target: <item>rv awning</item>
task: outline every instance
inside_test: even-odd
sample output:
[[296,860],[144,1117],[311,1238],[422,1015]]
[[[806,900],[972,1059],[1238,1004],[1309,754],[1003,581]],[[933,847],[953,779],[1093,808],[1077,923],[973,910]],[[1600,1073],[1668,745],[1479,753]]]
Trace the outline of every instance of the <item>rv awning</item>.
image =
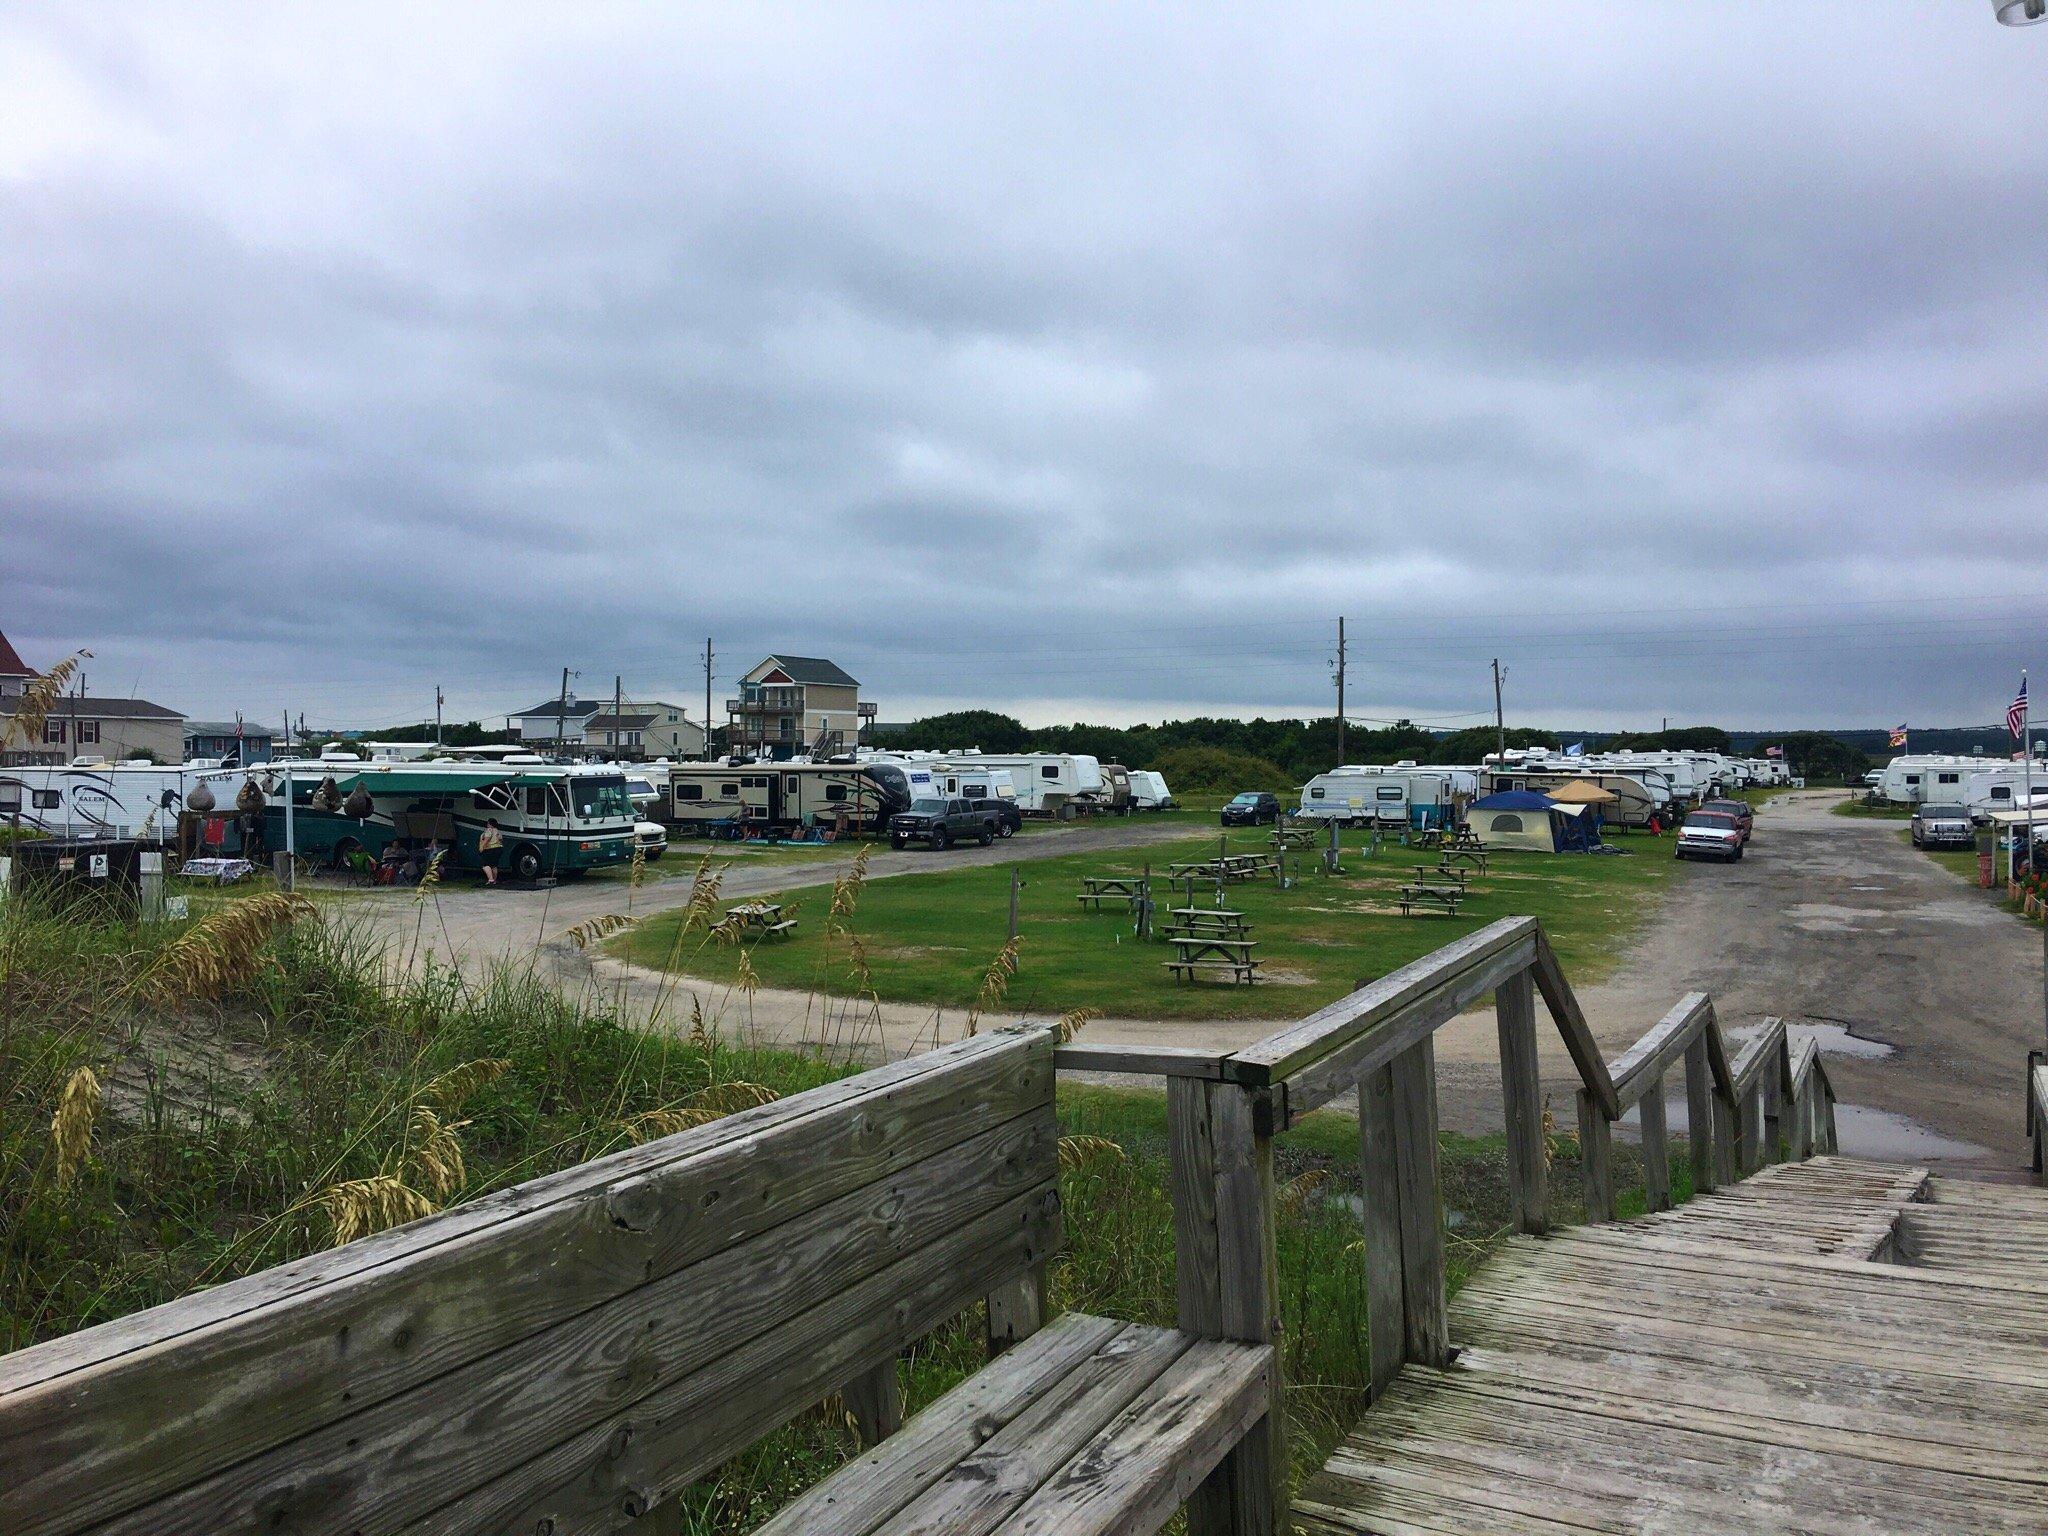
[[[374,794],[461,794],[492,785],[505,783],[517,776],[515,771],[418,771],[396,770],[387,772],[358,772],[337,780],[338,786],[345,794],[360,786]],[[313,775],[294,775],[298,782],[309,782]]]
[[1585,805],[1602,804],[1617,801],[1619,796],[1589,780],[1573,780],[1558,786],[1547,788],[1544,792],[1562,807],[1566,805]]

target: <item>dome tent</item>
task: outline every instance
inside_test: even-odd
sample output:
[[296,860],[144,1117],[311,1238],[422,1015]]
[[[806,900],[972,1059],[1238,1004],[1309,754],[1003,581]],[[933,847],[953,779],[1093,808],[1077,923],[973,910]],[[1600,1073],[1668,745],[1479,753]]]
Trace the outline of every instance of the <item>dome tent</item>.
[[1599,844],[1596,818],[1585,804],[1560,804],[1549,796],[1531,791],[1506,791],[1476,799],[1466,808],[1467,825],[1488,849],[1528,850],[1546,852],[1585,851]]

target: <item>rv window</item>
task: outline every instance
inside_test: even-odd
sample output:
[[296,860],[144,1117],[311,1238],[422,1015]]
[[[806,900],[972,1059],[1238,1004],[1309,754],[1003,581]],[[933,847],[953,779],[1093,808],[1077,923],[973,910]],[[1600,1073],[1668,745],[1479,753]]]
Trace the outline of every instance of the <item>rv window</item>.
[[1998,785],[1993,787],[1990,791],[1990,798],[1994,800],[2009,800],[2012,792],[2008,786]]
[[18,790],[0,791],[0,814],[14,815],[19,813],[21,806]]
[[1909,774],[1905,776],[1904,782],[1908,785],[1917,786],[1921,781],[1921,776],[1917,774]]
[[1381,801],[1398,802],[1404,798],[1405,792],[1397,787],[1381,787],[1376,792],[1376,798]]
[[1309,798],[1319,800],[1324,798],[1326,792],[1321,788],[1316,788],[1312,787],[1309,791]]
[[847,796],[847,788],[842,784],[835,783],[826,785],[824,797],[827,802],[843,801]]
[[798,793],[798,776],[793,773],[783,775],[783,787],[784,793],[793,795]]
[[38,789],[32,792],[32,802],[35,809],[58,809],[61,805],[61,795],[59,791]]
[[1941,784],[1955,784],[1959,782],[1959,775],[1952,773],[1942,773],[1937,776],[1937,782]]
[[967,786],[961,792],[969,802],[975,802],[985,798],[987,792],[984,786]]
[[1058,766],[1053,764],[1041,765],[1040,773],[1042,778],[1056,780],[1059,776]]
[[721,796],[736,797],[740,794],[740,785],[729,780],[720,785]]
[[547,800],[547,792],[545,786],[531,786],[525,790],[525,814],[530,817],[544,817],[548,815]]
[[676,799],[680,801],[701,801],[703,797],[703,786],[695,783],[676,785]]

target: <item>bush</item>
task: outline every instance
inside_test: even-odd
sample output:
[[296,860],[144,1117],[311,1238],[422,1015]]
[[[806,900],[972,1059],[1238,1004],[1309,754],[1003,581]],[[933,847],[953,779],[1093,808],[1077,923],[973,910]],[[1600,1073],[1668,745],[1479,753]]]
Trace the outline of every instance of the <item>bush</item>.
[[1297,786],[1286,770],[1269,760],[1246,753],[1211,747],[1180,747],[1161,753],[1154,764],[1176,795],[1271,791],[1285,796]]

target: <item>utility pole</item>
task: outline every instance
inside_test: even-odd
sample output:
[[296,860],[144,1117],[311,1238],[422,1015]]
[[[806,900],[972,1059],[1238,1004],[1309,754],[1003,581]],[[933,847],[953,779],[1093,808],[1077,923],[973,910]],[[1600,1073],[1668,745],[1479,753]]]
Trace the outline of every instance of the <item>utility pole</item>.
[[711,737],[712,719],[713,650],[711,637],[706,638],[704,652],[705,703],[704,726],[704,760],[710,762],[712,755]]
[[441,686],[437,684],[435,690],[435,744],[438,749],[443,743],[443,718],[444,696]]
[[[285,839],[284,862],[278,873],[280,886],[287,891],[295,889],[295,833],[293,776],[289,755],[284,772],[284,819]],[[290,710],[286,709],[283,713],[287,742],[291,734]]]
[[558,754],[565,752],[566,724],[566,715],[570,669],[565,665],[562,674],[561,690],[559,696],[558,711],[557,750]]
[[615,695],[611,734],[612,756],[613,762],[623,762],[622,745],[623,730],[622,721],[622,677],[615,674]]
[[1497,657],[1492,661],[1493,673],[1493,683],[1496,705],[1497,741],[1499,754],[1505,762],[1505,744],[1504,711],[1502,697],[1502,686],[1504,674]]
[[1342,766],[1346,760],[1345,676],[1346,654],[1345,619],[1340,615],[1337,622],[1337,651],[1336,674],[1337,708],[1336,734],[1337,746],[1337,765]]

